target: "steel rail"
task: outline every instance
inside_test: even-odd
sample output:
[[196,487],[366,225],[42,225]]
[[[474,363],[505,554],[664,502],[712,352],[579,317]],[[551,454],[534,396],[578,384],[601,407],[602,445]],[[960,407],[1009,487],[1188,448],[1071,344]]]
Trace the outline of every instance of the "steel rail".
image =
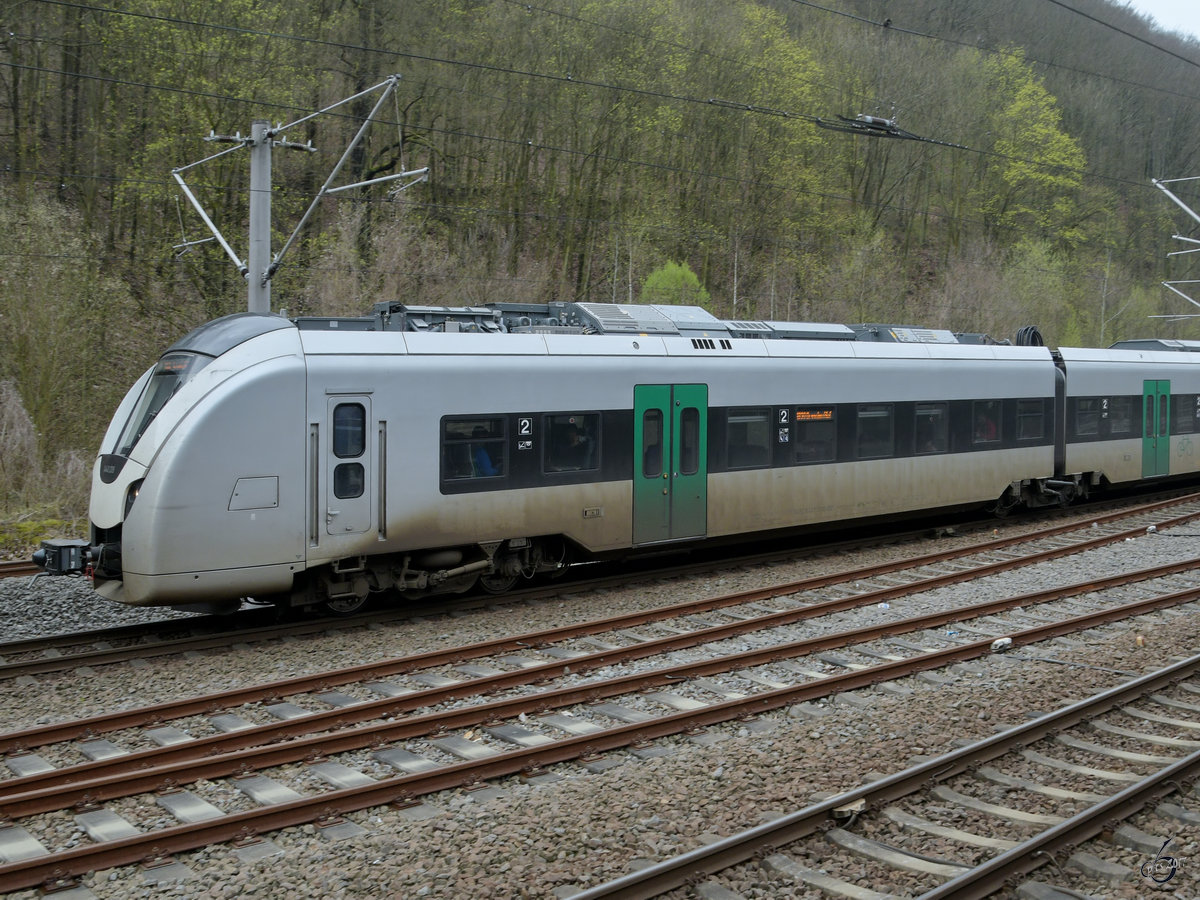
[[[244,609],[232,616],[198,615],[184,619],[167,619],[78,632],[0,642],[0,658],[91,643],[135,639],[180,626],[200,631],[228,631],[228,624],[247,614],[252,616],[269,608],[255,609]],[[734,565],[751,565],[783,559],[801,559],[816,554],[826,554],[929,537],[929,526],[917,530],[791,548],[787,550],[741,554],[734,557],[665,566],[650,573],[658,577],[700,573]],[[561,581],[552,586],[516,589],[500,595],[457,596],[445,602],[422,606],[418,612],[422,617],[559,596],[566,589],[573,592],[628,585],[632,580],[628,574],[584,577],[577,581]],[[290,622],[267,627],[235,630],[239,637],[268,638],[276,634],[290,636],[405,621],[414,615],[414,611],[401,609],[376,609],[366,612],[303,623]],[[116,650],[92,651],[67,656],[0,665],[0,678],[57,671],[82,665],[98,665],[127,660],[121,653],[135,648],[129,647]],[[164,655],[194,648],[174,639],[137,644],[144,656]],[[1200,492],[1148,503],[1124,511],[1125,516],[1200,500]],[[4,577],[4,566],[32,566],[19,560],[0,564],[0,577]],[[1050,531],[1079,529],[1083,525],[1054,525]],[[1104,518],[1121,518],[1122,512],[1107,514]],[[33,567],[30,574],[42,571]]]
[[[26,638],[0,643],[0,657],[7,657],[16,654],[26,654],[115,640],[136,640],[146,635],[165,630],[195,630],[198,626],[202,630],[217,617],[197,616],[135,623],[105,628],[92,629],[70,633]],[[71,662],[74,656],[66,661]]]
[[[284,738],[344,727],[351,724],[560,677],[568,671],[583,672],[796,622],[899,597],[926,587],[923,583],[896,586],[646,641],[615,650],[606,650],[439,687],[309,714],[289,721],[252,727],[183,743],[0,782],[0,797],[42,783],[62,784],[107,769],[118,770],[127,766],[186,759],[216,752],[227,752]],[[783,658],[865,642],[882,636],[916,630],[1029,605],[1190,571],[1196,565],[1189,560],[929,614],[915,619],[899,620],[882,630],[877,626],[784,645],[765,651]],[[96,735],[108,730],[164,720],[161,706],[105,715],[103,728],[95,719],[38,727],[6,736],[0,743],[14,745],[13,754],[52,742]],[[211,712],[210,698],[198,698],[175,706],[175,715]],[[763,650],[731,656],[730,667],[761,664]],[[971,573],[955,573],[961,581]],[[940,587],[949,576],[938,576]]]
[[[836,810],[861,804],[876,807],[902,798],[938,782],[942,782],[1041,739],[1196,674],[1200,669],[1200,654],[972,744],[748,830],[575,894],[572,900],[648,900],[754,858],[766,847],[778,848],[810,836],[824,826]],[[943,897],[935,891],[921,896],[920,900],[929,900]],[[1133,786],[1104,802],[1109,804],[1133,790]],[[987,896],[982,894],[948,894],[944,897]],[[1004,853],[985,866],[1007,857],[1016,850]],[[1060,846],[1070,841],[1056,836]]]
[[[382,780],[367,786],[336,790],[290,802],[232,814],[204,823],[182,825],[0,866],[0,893],[26,888],[104,868],[124,865],[296,825],[334,821],[339,816],[366,808],[411,800],[415,796],[529,771],[623,747],[780,708],[830,692],[852,689],[991,653],[991,640],[984,640],[840,675],[815,683],[772,690],[746,699],[734,700],[536,747],[498,754],[480,762],[465,762],[422,773]],[[1012,633],[1014,647],[1183,602],[1176,594],[1145,600],[1093,614]],[[993,738],[949,755],[955,764],[936,770],[922,765],[922,777],[914,780],[910,769],[870,786],[819,805],[825,813],[868,790],[873,798],[902,796],[908,789],[895,793],[900,782],[918,783],[935,776],[942,779],[973,764],[971,751],[999,739]],[[1040,735],[1095,714],[1080,712],[1079,704],[1004,733],[1000,737],[1018,734],[1011,747],[1034,741],[1035,726],[1042,725]],[[1156,690],[1200,665],[1198,656],[1135,683],[1152,682]],[[1132,697],[1127,686],[1101,696]],[[283,753],[305,742],[297,741],[276,750]],[[654,896],[642,893],[611,896]],[[813,818],[810,830],[820,824]]]
[[[471,683],[435,688],[394,699],[340,709],[291,720],[0,782],[0,818],[27,816],[163,788],[187,780],[211,779],[402,740],[421,738],[438,732],[479,726],[489,722],[579,704],[788,658],[964,620],[961,608],[888,623],[606,680],[352,728],[362,720],[424,707],[461,697]],[[991,647],[991,638],[925,654],[916,659],[933,663],[917,666],[913,658],[860,670],[872,676],[864,683],[848,673],[781,689],[802,694],[792,703],[862,686],[980,655],[979,646]],[[1145,571],[976,605],[969,609],[973,617],[1128,584],[1148,578]],[[484,678],[493,691],[540,679],[612,665],[620,654],[604,650],[589,660],[581,658]],[[1070,619],[1064,633],[1145,611],[1200,599],[1200,585],[1182,591]],[[626,648],[643,656],[680,648],[690,635],[678,635]],[[1027,635],[1048,634],[1062,623],[1050,623],[1016,634]],[[1190,561],[1148,571],[1155,572],[1185,570],[1193,565]],[[736,702],[748,705],[775,693],[765,692]]]
[[[25,660],[0,664],[0,679],[49,673],[84,666],[111,664],[132,659],[175,654],[188,650],[214,649],[228,645],[203,636],[147,642],[115,649],[95,650],[42,659]],[[174,623],[202,631],[215,622],[226,623],[230,618],[205,616],[186,620],[166,620],[148,625],[131,625],[78,633],[0,643],[0,657],[74,646],[89,642],[135,639],[162,629],[170,630]],[[406,620],[412,614],[407,611],[376,611],[313,623],[293,623],[238,630],[237,635],[243,640],[257,638],[262,640]],[[551,596],[561,592],[562,585],[554,588],[538,588],[506,595],[462,599],[421,611],[423,615]],[[1198,501],[1200,493],[1192,493],[1088,518],[1088,523],[1104,524]],[[745,565],[760,561],[795,557],[802,552],[794,549],[784,552],[759,553],[718,562],[689,563],[667,569],[665,574],[675,575],[707,571],[732,564]],[[975,547],[996,549],[1082,529],[1086,524],[1068,523],[1043,529],[1031,534],[997,539]],[[571,584],[569,589],[575,591],[629,582],[628,575],[601,577]],[[878,537],[866,542],[858,539],[810,548],[826,553],[838,548],[869,546],[881,542]],[[953,554],[952,558],[977,552],[972,548],[960,548],[894,564],[906,568],[920,564],[919,559],[930,558],[932,562],[943,553]],[[899,538],[913,537],[911,533],[902,533]],[[917,533],[927,534],[930,529],[924,528]]]
[[0,562],[0,578],[15,577],[34,575],[41,573],[41,569],[30,561],[19,560],[17,561],[6,561]]
[[[435,651],[329,671],[177,701],[173,701],[67,722],[29,728],[0,736],[0,753],[20,753],[53,742],[94,735],[234,706],[395,675],[491,655],[542,646],[552,640],[565,640],[725,607],[765,600],[902,570],[931,565],[964,556],[980,555],[1029,540],[1014,536],[968,548],[941,551],[914,559],[902,560],[704,599],[558,628],[542,630],[444,651]],[[989,563],[966,570],[936,576],[906,585],[881,589],[778,613],[775,624],[783,624],[962,582],[1091,549],[1145,533],[1143,527],[1136,527],[1025,557]],[[1163,520],[1160,527],[1167,528],[1200,517],[1200,510]],[[748,628],[769,620],[769,616],[745,621]],[[365,710],[386,700],[359,705]],[[333,714],[315,713],[308,721],[320,721],[316,717]],[[1038,531],[1036,540],[1047,536]],[[1079,530],[1079,525],[1064,530]]]
[[1093,838],[1108,828],[1112,822],[1128,819],[1150,804],[1179,791],[1182,781],[1193,782],[1200,771],[1200,750],[1184,758],[1035,836],[920,896],[917,900],[982,900],[1004,886],[1013,876],[1021,876],[1051,862],[1054,853]]

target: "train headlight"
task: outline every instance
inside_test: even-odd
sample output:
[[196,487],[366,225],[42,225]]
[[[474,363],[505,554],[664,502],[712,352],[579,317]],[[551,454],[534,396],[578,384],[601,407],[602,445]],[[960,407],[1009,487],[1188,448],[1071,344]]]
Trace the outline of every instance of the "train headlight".
[[124,509],[124,518],[127,518],[139,494],[143,482],[142,478],[131,483],[127,491]]

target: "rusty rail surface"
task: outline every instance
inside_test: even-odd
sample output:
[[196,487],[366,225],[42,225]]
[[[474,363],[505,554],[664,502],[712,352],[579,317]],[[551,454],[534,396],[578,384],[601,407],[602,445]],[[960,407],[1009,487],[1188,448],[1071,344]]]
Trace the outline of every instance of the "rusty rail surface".
[[[1028,536],[1004,538],[968,548],[941,551],[928,555],[694,601],[459,647],[333,670],[213,694],[18,731],[0,736],[0,753],[22,752],[50,743],[208,712],[215,708],[225,708],[416,671],[639,625],[788,595],[990,552],[1079,529],[1078,525],[1067,528],[1060,526]],[[776,620],[749,619],[742,630],[783,624],[892,599],[912,593],[958,583],[1095,548],[1145,533],[1141,526],[1052,549],[1031,556],[1008,559],[924,579],[910,584],[875,590],[779,613]],[[1163,529],[1200,517],[1200,510],[1161,521]],[[1115,513],[1110,519],[1123,518]]]
[[[993,640],[988,638],[803,684],[765,691],[747,698],[716,703],[695,711],[677,713],[531,748],[497,754],[482,761],[445,766],[432,771],[382,780],[360,788],[347,788],[260,809],[231,814],[199,825],[185,825],[0,866],[0,893],[98,869],[138,862],[155,855],[178,852],[300,824],[329,821],[333,817],[372,806],[408,801],[415,796],[523,772],[731,720],[990,654]],[[137,772],[122,785],[116,776],[107,783],[119,795],[175,787],[181,778],[198,779],[245,772],[256,767],[302,760],[429,732],[431,715],[232,753],[225,756]],[[643,675],[605,681],[438,714],[438,728],[454,728],[591,700],[653,684],[676,684],[682,678],[719,671],[746,666],[746,656],[759,656],[762,663],[780,657],[783,646],[728,658],[687,665]],[[1198,587],[1011,633],[1012,646],[1020,646],[1198,599]],[[0,814],[16,813],[24,804],[48,801],[50,794],[103,799],[109,795],[103,777],[72,785],[0,798]],[[893,623],[865,632],[895,633],[897,623]],[[962,609],[936,615],[962,619]],[[1079,593],[1096,590],[1095,582],[1077,587]],[[831,637],[786,646],[822,644]],[[1018,730],[1027,733],[1042,718]]]
[[[1005,731],[851,791],[827,799],[773,821],[573,895],[576,900],[647,900],[755,858],[767,848],[781,848],[816,833],[832,819],[834,811],[862,803],[875,808],[918,792],[1041,739],[1161,689],[1200,671],[1200,656],[1193,657]],[[1008,879],[1047,864],[1054,858],[1049,852],[1097,835],[1110,821],[1128,817],[1163,794],[1178,789],[1178,781],[1200,770],[1200,752],[1185,758],[921,896],[917,900],[961,900],[986,897],[1006,885]]]
[[[78,651],[45,658],[20,659],[0,664],[0,679],[62,671],[82,666],[96,666],[184,653],[227,648],[230,634],[237,634],[239,641],[275,639],[406,620],[413,615],[413,610],[372,610],[352,616],[309,622],[290,622],[259,626],[229,628],[230,618],[205,616],[97,630],[89,632],[0,643],[0,658],[22,656],[47,650],[61,651],[94,642],[119,643],[138,641],[130,646]],[[1079,530],[1094,522],[1102,525],[1200,500],[1198,492],[1093,516],[1086,522],[1051,526],[1029,535],[1002,538],[966,548],[932,554],[925,557],[892,564],[900,569],[995,549]],[[535,588],[499,597],[490,596],[441,603],[420,609],[421,615],[438,615],[446,612],[553,597],[563,589],[561,584],[552,588]],[[715,563],[711,561],[673,566],[656,574],[679,575],[707,571],[715,568],[797,556],[797,550],[746,555]],[[588,579],[570,584],[568,590],[577,591],[627,584],[631,579],[625,575]],[[812,548],[826,553],[838,548],[854,549],[880,542],[878,537],[864,541],[856,539]],[[146,636],[185,629],[201,632],[190,637],[142,641]],[[846,574],[848,578],[869,577],[868,569]],[[241,615],[254,621],[255,610],[244,610]],[[928,527],[917,533],[929,534]]]

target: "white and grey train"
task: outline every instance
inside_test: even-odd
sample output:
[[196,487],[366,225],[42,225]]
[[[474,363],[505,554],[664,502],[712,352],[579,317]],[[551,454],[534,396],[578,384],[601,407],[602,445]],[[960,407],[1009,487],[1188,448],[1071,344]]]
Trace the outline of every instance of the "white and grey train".
[[252,597],[284,605],[355,611],[376,591],[412,597],[471,589],[507,590],[518,578],[561,571],[572,561],[942,508],[1063,504],[1107,486],[1196,474],[1200,467],[1200,352],[1200,343],[1142,341],[1106,350],[1012,346],[930,329],[721,321],[699,308],[594,304],[500,304],[474,308],[438,308],[380,304],[370,317],[329,319],[236,314],[203,325],[169,348],[130,390],[113,417],[93,471],[90,541],[46,541],[37,558],[52,575],[89,571],[101,595],[124,604],[214,608]]

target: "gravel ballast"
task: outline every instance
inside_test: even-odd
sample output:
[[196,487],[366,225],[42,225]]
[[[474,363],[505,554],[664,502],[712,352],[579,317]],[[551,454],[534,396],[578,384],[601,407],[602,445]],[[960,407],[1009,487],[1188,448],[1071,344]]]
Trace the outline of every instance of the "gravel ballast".
[[[712,727],[702,740],[680,737],[657,742],[656,755],[617,751],[607,756],[620,764],[594,773],[575,763],[553,767],[557,780],[504,779],[481,792],[449,791],[423,798],[432,817],[390,808],[372,808],[346,817],[364,831],[344,840],[328,840],[312,825],[268,836],[279,852],[254,863],[224,844],[178,857],[193,877],[155,886],[134,866],[95,874],[84,881],[95,897],[354,897],[555,897],[624,874],[639,861],[658,861],[804,806],[816,797],[857,787],[867,772],[891,773],[907,766],[913,757],[941,753],[1128,679],[1200,651],[1200,623],[1196,614],[1163,614],[1132,627],[1115,626],[974,663],[976,669],[941,685],[907,678],[907,697],[876,690],[858,692],[866,707],[828,702],[771,713],[756,721]],[[933,549],[904,547],[774,566],[579,595],[557,601],[413,622],[402,628],[355,631],[192,658],[41,677],[36,686],[0,685],[0,720],[10,729],[94,711],[112,710],[508,634],[794,578]],[[105,627],[163,613],[116,608],[97,597],[81,579],[11,579],[0,583],[0,608],[7,640],[34,635],[48,620],[56,631]],[[1200,554],[1200,527],[1182,527],[1021,571],[1010,580],[944,589],[1001,596]],[[1170,850],[1183,865],[1171,884],[1178,896],[1200,896],[1196,836],[1182,828]],[[780,895],[762,869],[746,867],[728,885],[748,898]],[[851,879],[862,864],[832,847],[828,859],[806,862]],[[1144,897],[1147,885],[1134,882],[1076,887],[1106,897]]]

